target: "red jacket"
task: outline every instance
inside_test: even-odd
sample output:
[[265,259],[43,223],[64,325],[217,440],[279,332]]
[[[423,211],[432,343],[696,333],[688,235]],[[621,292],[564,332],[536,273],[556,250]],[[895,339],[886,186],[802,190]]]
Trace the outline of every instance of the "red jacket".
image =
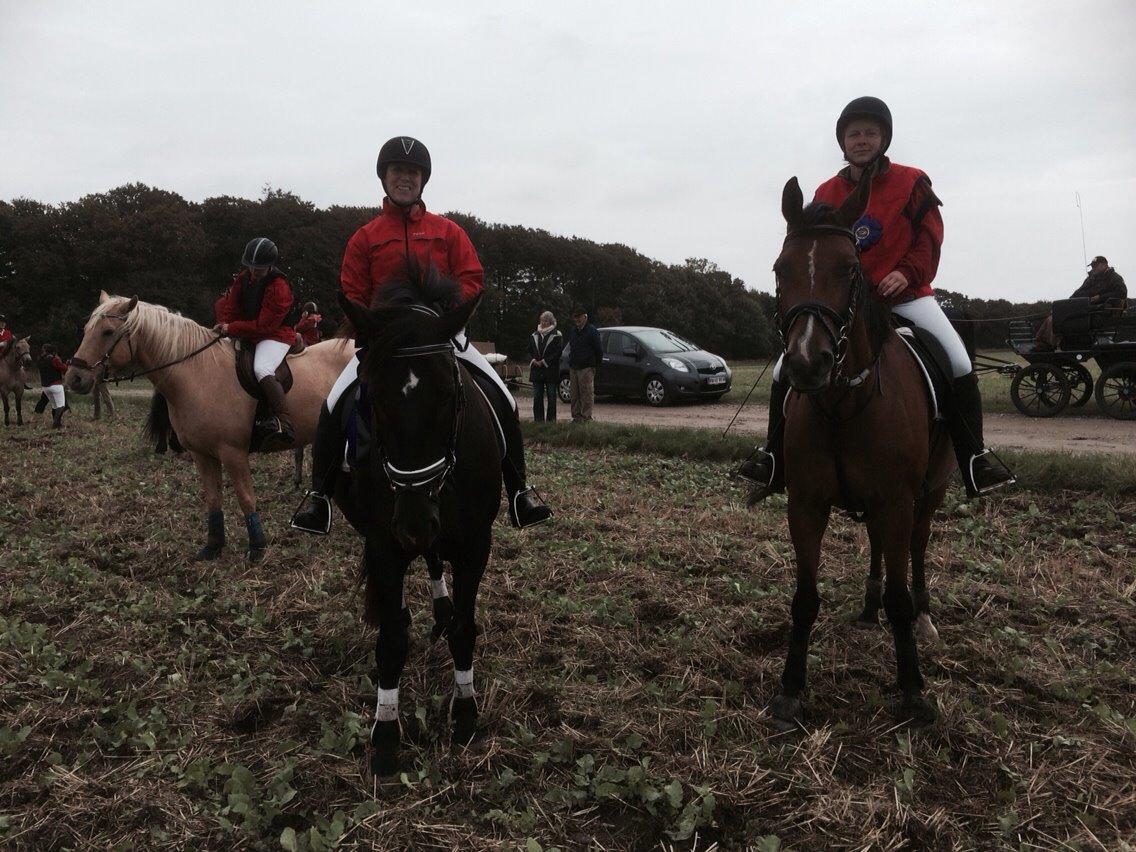
[[228,289],[214,304],[215,321],[219,324],[228,324],[228,335],[254,342],[273,340],[290,344],[295,343],[295,332],[283,322],[293,303],[292,292],[284,276],[274,271],[268,273],[269,279],[264,288],[258,312],[246,319],[246,307],[243,303],[242,296],[245,287],[249,280],[249,273],[245,270],[236,275]]
[[402,208],[385,199],[381,214],[357,230],[348,242],[341,269],[341,290],[352,300],[369,307],[378,286],[406,270],[408,254],[413,256],[422,270],[432,267],[443,275],[457,279],[461,285],[460,297],[464,301],[474,297],[483,289],[483,270],[474,247],[461,227],[452,221],[426,211],[421,201],[407,215]]
[[[878,282],[892,271],[899,270],[909,282],[907,287],[886,300],[890,305],[899,304],[933,294],[932,282],[937,271],[944,232],[942,217],[938,209],[941,203],[932,190],[930,178],[919,169],[893,163],[883,158],[883,168],[873,180],[870,200],[866,211],[854,226],[865,272],[872,282]],[[818,187],[813,200],[839,206],[856,187],[847,168]]]
[[313,313],[301,318],[295,327],[295,331],[301,335],[306,345],[313,345],[320,342],[321,336],[319,325],[322,320],[322,316],[317,313]]
[[13,338],[12,332],[7,328],[0,330],[0,358],[7,352]]

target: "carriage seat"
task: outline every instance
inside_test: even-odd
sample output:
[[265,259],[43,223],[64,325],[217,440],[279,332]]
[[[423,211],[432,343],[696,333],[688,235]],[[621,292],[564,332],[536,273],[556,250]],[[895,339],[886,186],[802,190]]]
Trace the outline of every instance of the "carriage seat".
[[1089,298],[1081,297],[1054,301],[1052,309],[1053,332],[1063,341],[1063,348],[1087,348],[1092,346],[1096,337],[1103,336],[1111,336],[1116,333],[1126,306],[1126,299],[1115,299],[1099,304],[1092,305]]

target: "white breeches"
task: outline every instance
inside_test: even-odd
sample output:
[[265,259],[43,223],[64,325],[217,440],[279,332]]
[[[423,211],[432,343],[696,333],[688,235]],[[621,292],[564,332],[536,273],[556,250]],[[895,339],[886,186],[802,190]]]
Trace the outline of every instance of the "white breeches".
[[48,397],[51,403],[53,409],[63,408],[66,404],[65,399],[65,393],[63,385],[56,385],[44,386],[42,390]]
[[[949,358],[953,378],[959,378],[972,372],[973,366],[964,344],[933,296],[925,296],[903,304],[892,307],[892,312],[904,318],[914,326],[928,331],[941,343]],[[780,381],[784,352],[778,359],[773,371],[773,380]]]
[[[516,411],[516,401],[501,378],[481,353],[470,344],[464,351],[457,350],[456,354],[458,358],[495,382]],[[325,403],[329,412],[333,411],[343,392],[356,380],[359,362],[357,357],[352,357],[335,382]],[[460,347],[467,343],[464,329],[454,338]]]
[[256,343],[253,366],[254,376],[258,382],[267,377],[273,376],[275,372],[291,348],[289,344],[274,340],[263,340]]

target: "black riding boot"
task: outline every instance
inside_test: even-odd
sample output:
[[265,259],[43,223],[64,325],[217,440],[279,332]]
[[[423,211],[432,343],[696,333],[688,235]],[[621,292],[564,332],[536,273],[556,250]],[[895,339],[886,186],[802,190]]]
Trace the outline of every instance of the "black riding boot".
[[64,407],[53,408],[52,413],[52,428],[61,429],[62,425],[62,417],[66,410],[65,406]]
[[271,407],[277,423],[277,430],[265,438],[261,445],[262,451],[269,452],[292,448],[294,444],[294,428],[292,422],[285,392],[279,381],[273,376],[268,376],[260,380],[259,385],[261,391]]
[[49,404],[50,401],[46,393],[42,393],[34,408],[35,414],[40,414],[44,412]]
[[784,418],[784,404],[789,387],[787,382],[774,380],[771,386],[767,439],[765,447],[757,447],[749,457],[730,474],[732,478],[749,483],[753,486],[749,496],[750,506],[760,502],[771,494],[783,492],[785,487],[783,446]]
[[948,413],[948,427],[967,494],[972,497],[992,491],[998,488],[1016,482],[1013,474],[984,446],[982,406],[976,376],[973,372],[954,380],[952,387],[952,398]]
[[321,410],[316,432],[312,447],[312,489],[306,493],[304,500],[292,518],[291,528],[315,534],[325,535],[329,533],[332,519],[332,507],[330,496],[334,493],[335,483],[343,458],[343,439],[337,418],[324,404]]

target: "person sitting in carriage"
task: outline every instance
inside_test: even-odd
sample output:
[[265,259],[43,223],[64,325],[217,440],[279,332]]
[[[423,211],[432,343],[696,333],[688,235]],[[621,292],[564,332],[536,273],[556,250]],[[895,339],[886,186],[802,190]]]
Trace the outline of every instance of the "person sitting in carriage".
[[[421,196],[432,170],[430,154],[422,142],[410,137],[394,137],[381,146],[376,169],[385,194],[380,215],[358,229],[348,242],[341,268],[341,290],[350,300],[370,308],[377,288],[403,275],[432,269],[460,282],[462,300],[474,299],[483,289],[483,268],[468,236],[457,223],[426,210]],[[523,443],[515,401],[498,374],[472,345],[467,345],[464,332],[458,336],[457,357],[470,369],[488,398],[504,434],[506,448],[502,466],[511,523],[520,529],[549,520],[553,515],[531,486],[527,486]],[[344,452],[340,427],[333,412],[341,395],[356,379],[359,360],[353,357],[335,384],[321,412],[313,447],[312,488],[291,521],[294,529],[326,535],[331,525],[331,495]]]
[[314,302],[308,300],[301,309],[301,316],[295,327],[296,332],[300,334],[306,346],[314,345],[320,342],[322,338],[320,327],[322,316]]
[[[875,295],[907,322],[934,335],[949,356],[953,391],[945,408],[950,433],[967,494],[974,497],[1015,482],[1012,474],[984,445],[981,401],[976,376],[965,346],[936,301],[931,284],[937,271],[944,230],[939,201],[926,174],[919,169],[891,162],[885,155],[892,139],[893,125],[890,109],[877,97],[860,97],[847,104],[836,122],[836,138],[848,165],[817,189],[813,200],[837,207],[851,194],[865,174],[871,175],[871,195],[867,210],[853,228],[864,272],[875,285]],[[753,485],[751,500],[757,502],[784,489],[783,441],[784,405],[789,383],[781,381],[779,360],[771,391],[767,440],[733,474]]]
[[294,431],[283,387],[275,377],[275,372],[295,342],[295,331],[285,324],[285,318],[293,304],[292,290],[282,272],[274,266],[280,256],[276,246],[269,238],[257,237],[247,244],[242,256],[242,269],[214,305],[215,331],[241,340],[255,347],[253,365],[254,375],[277,420],[275,432],[264,439],[262,449],[269,451],[291,447],[294,442]]
[[[1123,313],[1127,304],[1127,289],[1124,280],[1103,256],[1097,256],[1089,263],[1089,273],[1080,287],[1069,298],[1089,298],[1090,309],[1098,309],[1110,312]],[[1040,349],[1054,349],[1061,347],[1061,339],[1053,329],[1053,313],[1049,313],[1039,327],[1034,339]]]

